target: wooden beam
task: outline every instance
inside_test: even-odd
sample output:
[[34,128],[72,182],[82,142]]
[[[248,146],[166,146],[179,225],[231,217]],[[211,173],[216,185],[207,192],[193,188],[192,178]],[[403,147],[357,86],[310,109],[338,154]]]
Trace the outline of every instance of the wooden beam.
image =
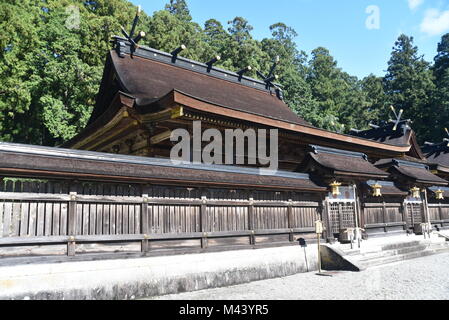
[[159,143],[168,139],[170,139],[172,131],[170,130],[163,132],[154,136],[150,138],[150,143],[151,145],[155,145]]
[[104,134],[109,130],[114,129],[119,122],[129,117],[129,113],[127,107],[124,107],[120,109],[120,110],[113,118],[112,120],[98,130],[93,134],[89,136],[85,139],[78,142],[71,147],[73,149],[80,149],[87,144],[91,142],[100,137]]

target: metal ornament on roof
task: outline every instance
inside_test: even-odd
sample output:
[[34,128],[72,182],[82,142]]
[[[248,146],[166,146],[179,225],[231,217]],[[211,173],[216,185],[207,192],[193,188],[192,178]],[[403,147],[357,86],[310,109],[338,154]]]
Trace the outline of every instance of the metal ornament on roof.
[[141,11],[141,6],[139,5],[130,31],[128,34],[126,30],[125,30],[123,26],[121,26],[121,30],[126,39],[131,43],[131,57],[134,51],[139,47],[138,44],[139,41],[146,36],[145,32],[141,31],[138,33],[136,37],[134,37],[134,33],[138,22],[139,22],[139,18]]

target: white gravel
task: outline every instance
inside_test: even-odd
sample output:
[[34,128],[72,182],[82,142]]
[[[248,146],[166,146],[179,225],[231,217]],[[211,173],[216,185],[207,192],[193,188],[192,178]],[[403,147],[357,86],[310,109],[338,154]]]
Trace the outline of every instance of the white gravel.
[[445,253],[372,268],[362,272],[339,272],[330,277],[319,276],[314,273],[299,274],[287,277],[261,281],[224,288],[213,289],[187,293],[157,297],[156,299],[167,300],[261,300],[400,300],[404,299],[411,300],[435,299],[442,300],[449,300],[449,254]]

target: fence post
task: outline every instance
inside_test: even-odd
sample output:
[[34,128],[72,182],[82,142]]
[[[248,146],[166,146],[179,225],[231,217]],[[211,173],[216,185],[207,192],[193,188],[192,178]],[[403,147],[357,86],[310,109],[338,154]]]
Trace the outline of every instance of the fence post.
[[324,217],[325,225],[325,233],[326,241],[330,243],[334,243],[333,228],[331,217],[330,207],[329,202],[326,196],[324,196],[324,198],[321,203],[321,216],[322,220]]
[[143,194],[142,196],[141,219],[141,232],[145,238],[142,241],[141,250],[144,254],[150,250],[149,237],[149,227],[148,206],[149,198],[148,194]]
[[201,227],[200,229],[202,233],[201,244],[201,248],[205,250],[208,246],[208,241],[207,237],[208,235],[206,231],[207,229],[207,199],[206,195],[201,197],[200,216]]
[[387,223],[387,212],[385,200],[382,204],[383,221],[384,223],[384,232],[387,232],[388,230],[386,225]]
[[255,235],[254,228],[255,230],[254,211],[254,200],[251,196],[251,198],[249,198],[248,212],[248,227],[251,232],[250,239],[249,238],[250,245],[255,245]]
[[291,242],[295,241],[294,240],[293,227],[293,203],[292,199],[289,199],[288,202],[287,210],[288,216],[288,228],[290,229],[289,240]]
[[77,230],[76,229],[76,217],[77,211],[76,213],[77,205],[77,192],[70,192],[69,206],[68,211],[68,226],[67,231],[68,229],[69,240],[67,246],[67,255],[70,256],[75,256],[76,250],[76,243],[75,238]]
[[408,231],[409,227],[408,218],[408,211],[406,201],[404,200],[402,204],[402,219],[404,223],[405,221],[404,230],[407,231]]

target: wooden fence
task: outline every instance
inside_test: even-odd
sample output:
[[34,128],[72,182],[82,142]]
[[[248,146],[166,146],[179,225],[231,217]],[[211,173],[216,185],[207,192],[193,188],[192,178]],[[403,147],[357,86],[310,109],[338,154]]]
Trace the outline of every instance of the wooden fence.
[[429,203],[428,208],[429,206],[429,217],[431,222],[433,226],[435,226],[439,228],[449,228],[449,203],[443,203]]
[[320,195],[308,193],[196,188],[130,184],[118,184],[91,182],[44,181],[15,179],[3,181],[0,185],[0,256],[66,254],[70,256],[81,253],[120,252],[155,252],[204,250],[213,249],[225,250],[230,248],[288,244],[292,244],[300,238],[314,239],[314,223],[319,217],[322,206]]
[[363,210],[362,215],[362,225],[368,234],[375,235],[380,235],[392,232],[404,232],[406,229],[406,218],[404,210],[404,204],[399,201],[403,199],[393,200],[395,199],[386,199],[386,201],[378,201],[376,202],[373,200],[362,203]]

